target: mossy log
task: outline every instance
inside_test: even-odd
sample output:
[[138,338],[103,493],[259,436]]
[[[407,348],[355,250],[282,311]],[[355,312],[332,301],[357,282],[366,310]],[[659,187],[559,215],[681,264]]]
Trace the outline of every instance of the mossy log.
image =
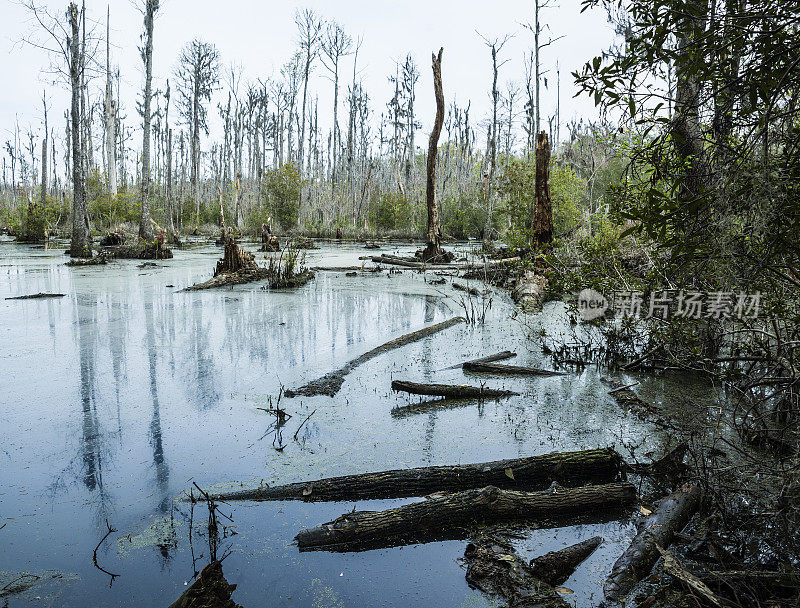
[[524,375],[555,376],[566,375],[566,372],[550,370],[521,366],[493,363],[485,361],[472,361],[464,363],[462,367],[466,371],[476,373],[505,374],[503,375]]
[[328,547],[357,547],[362,544],[416,534],[441,534],[453,529],[475,524],[486,524],[497,521],[542,519],[614,508],[632,503],[636,497],[635,487],[627,482],[540,492],[525,492],[502,489],[492,486],[450,494],[382,511],[353,511],[321,526],[301,531],[295,538],[301,549],[318,549]]
[[406,392],[411,394],[427,396],[435,396],[447,399],[475,399],[473,398],[485,399],[500,398],[519,395],[513,391],[492,389],[467,385],[454,385],[423,383],[419,383],[399,380],[396,380],[391,383],[392,390]]
[[565,486],[593,481],[612,481],[619,475],[623,464],[621,456],[611,448],[565,452],[471,464],[400,469],[335,477],[270,487],[262,487],[215,494],[213,498],[219,501],[242,500],[276,500],[299,499],[310,501],[336,501],[419,496],[438,491],[458,491],[492,485],[503,488],[520,488],[537,489],[547,487],[554,481]]
[[661,500],[656,509],[641,522],[640,530],[626,550],[615,563],[604,585],[604,593],[606,598],[613,601],[621,599],[630,592],[641,579],[648,575],[659,556],[658,546],[667,548],[676,532],[680,531],[688,522],[691,516],[697,509],[700,497],[700,488],[694,484],[687,484]]
[[285,391],[284,395],[288,397],[326,395],[331,397],[337,394],[343,384],[345,376],[356,367],[383,353],[417,341],[460,323],[465,322],[464,317],[455,317],[448,320],[404,335],[389,341],[371,350],[348,362],[341,368],[312,381],[296,389]]

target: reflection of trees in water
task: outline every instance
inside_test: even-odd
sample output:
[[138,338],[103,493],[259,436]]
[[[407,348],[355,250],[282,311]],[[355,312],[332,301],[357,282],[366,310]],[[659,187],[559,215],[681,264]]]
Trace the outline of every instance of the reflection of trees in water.
[[[149,427],[149,438],[153,453],[153,461],[156,473],[156,483],[160,497],[158,510],[165,515],[170,509],[169,480],[169,467],[165,459],[160,412],[160,406],[157,375],[158,351],[156,343],[154,317],[155,300],[152,292],[146,292],[150,296],[149,301],[144,302],[147,357],[148,355],[149,385],[153,406],[152,418]],[[165,539],[157,546],[165,563],[171,559],[170,550],[174,547],[173,539]],[[161,322],[158,327],[162,327]]]
[[169,468],[164,457],[157,378],[157,358],[158,350],[156,346],[153,308],[155,303],[150,292],[150,301],[144,303],[146,334],[146,343],[148,354],[150,392],[153,404],[153,413],[149,429],[150,435],[150,441],[153,451],[153,460],[156,470],[156,480],[161,498],[159,509],[163,512],[167,512],[169,499]]
[[[316,281],[320,285],[312,285],[300,292],[234,292],[235,296],[220,298],[213,303],[218,308],[213,314],[224,318],[223,348],[236,368],[240,357],[246,357],[246,362],[260,362],[265,373],[274,374],[278,370],[316,362],[325,350],[330,354],[331,366],[341,362],[345,351],[358,344],[372,346],[400,332],[414,329],[433,320],[437,314],[448,313],[439,296],[387,292],[383,289],[370,289],[368,284],[358,289],[337,289],[337,282],[344,280],[342,275],[319,272]],[[375,276],[368,281],[392,281],[382,276]]]
[[112,292],[107,294],[109,318],[107,336],[109,343],[109,350],[115,385],[115,392],[117,412],[118,431],[121,435],[120,391],[127,374],[126,367],[127,358],[126,349],[128,334],[128,318],[130,307],[129,303],[123,301],[120,295]]
[[82,456],[83,481],[88,490],[103,489],[102,472],[102,463],[100,451],[100,430],[97,415],[95,393],[95,370],[97,342],[97,305],[95,297],[91,295],[78,295],[76,305],[77,344],[78,350],[81,406],[82,410],[82,442],[81,446]]
[[205,407],[213,407],[218,404],[220,396],[216,388],[216,372],[213,357],[209,352],[209,329],[208,324],[204,322],[203,314],[204,302],[199,299],[193,302],[193,307],[191,333],[191,353],[194,360],[195,371],[194,380],[194,387],[197,394],[197,403]]

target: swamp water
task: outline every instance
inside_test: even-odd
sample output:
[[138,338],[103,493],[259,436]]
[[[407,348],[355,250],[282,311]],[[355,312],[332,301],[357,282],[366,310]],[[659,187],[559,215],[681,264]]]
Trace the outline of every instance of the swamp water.
[[[446,285],[427,284],[422,274],[318,272],[314,281],[294,291],[264,291],[259,283],[212,291],[182,292],[181,288],[208,279],[221,250],[208,244],[175,251],[175,259],[145,264],[130,259],[96,267],[66,268],[63,247],[48,250],[0,242],[0,590],[0,606],[54,606],[76,608],[130,606],[167,607],[191,584],[193,572],[209,561],[203,528],[207,514],[204,504],[195,505],[193,543],[189,544],[189,504],[178,496],[193,486],[223,488],[281,483],[394,468],[476,462],[593,447],[636,445],[638,454],[661,451],[668,440],[663,432],[624,413],[608,394],[594,367],[562,377],[495,378],[465,377],[458,363],[506,349],[519,353],[513,364],[551,367],[530,335],[544,326],[550,335],[569,330],[562,304],[550,304],[539,315],[517,315],[507,295],[495,292],[485,325],[459,325],[380,356],[351,371],[337,396],[285,398],[280,403],[291,416],[279,438],[270,429],[275,417],[264,410],[283,388],[294,388],[335,369],[369,349],[399,335],[461,314],[461,293]],[[238,502],[220,506],[233,520],[219,550],[231,550],[223,565],[227,581],[238,586],[232,599],[244,607],[488,606],[492,600],[467,585],[460,561],[467,541],[447,541],[351,553],[301,552],[291,542],[296,533],[349,511],[387,508],[409,500],[374,500],[355,503]],[[632,517],[618,521],[581,523],[555,529],[530,529],[517,548],[529,558],[599,534],[606,542],[566,581],[567,600],[583,607],[598,604],[604,577],[635,531]],[[398,417],[391,409],[417,400],[390,390],[391,379],[479,384],[518,391],[520,396],[482,404],[464,403]],[[308,266],[356,266],[365,249],[354,245],[308,251]],[[668,401],[694,389],[696,398],[709,398],[707,389],[653,379],[636,388],[649,399]],[[113,580],[93,565],[93,551],[107,531],[106,520],[115,530],[97,550],[98,565],[119,576]],[[4,298],[41,292],[66,293],[58,299],[8,300]],[[392,251],[409,255],[409,245]],[[293,439],[299,424],[313,413]]]

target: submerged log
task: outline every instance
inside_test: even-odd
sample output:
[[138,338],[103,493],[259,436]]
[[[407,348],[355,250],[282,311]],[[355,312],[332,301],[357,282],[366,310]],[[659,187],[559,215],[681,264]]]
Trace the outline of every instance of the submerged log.
[[550,370],[521,366],[494,363],[480,360],[463,363],[463,367],[464,371],[484,373],[515,375],[524,375],[555,376],[566,375],[567,372]]
[[40,292],[40,293],[9,297],[4,298],[7,300],[15,300],[38,299],[62,298],[67,294],[55,293],[48,293]]
[[298,388],[285,391],[284,395],[288,397],[326,395],[332,397],[338,393],[344,381],[344,377],[355,368],[381,354],[422,339],[459,323],[465,322],[464,317],[455,317],[446,321],[409,333],[389,341],[369,351],[350,361],[341,368],[329,373]]
[[501,489],[492,486],[455,493],[382,511],[353,511],[318,527],[301,531],[295,538],[301,550],[338,546],[353,546],[405,535],[426,534],[440,534],[450,530],[476,524],[515,519],[542,519],[612,508],[632,503],[636,497],[635,487],[627,482],[585,487],[568,489],[562,488],[555,492],[525,492]]
[[611,448],[556,453],[472,464],[401,469],[336,477],[270,487],[262,487],[216,494],[211,497],[218,501],[243,500],[275,500],[298,499],[310,501],[335,501],[420,496],[438,491],[456,491],[492,485],[505,488],[521,487],[534,489],[548,487],[553,481],[567,485],[592,481],[612,481],[620,474],[623,461],[617,452]]
[[658,546],[668,547],[675,533],[680,531],[687,523],[699,505],[700,491],[698,485],[688,484],[661,500],[656,510],[644,519],[640,527],[640,531],[623,554],[615,563],[604,585],[604,593],[606,598],[613,601],[621,599],[630,592],[637,583],[649,573],[659,556]]
[[466,579],[469,585],[486,593],[503,599],[510,606],[537,606],[543,608],[569,608],[570,604],[565,601],[552,586],[538,577],[534,571],[518,554],[510,543],[493,533],[482,533],[466,546],[464,557],[467,564]]
[[593,553],[602,542],[603,538],[596,536],[563,549],[545,554],[532,560],[531,565],[534,574],[549,585],[556,586],[561,584],[568,579],[579,565]]
[[195,581],[169,608],[242,608],[231,599],[231,595],[237,586],[228,583],[224,577],[221,562],[213,561],[204,567]]
[[520,394],[512,391],[485,388],[466,385],[453,385],[420,383],[398,380],[396,380],[391,383],[392,390],[405,392],[416,395],[433,396],[441,397],[447,399],[468,399],[477,398],[482,399],[499,398],[512,396]]

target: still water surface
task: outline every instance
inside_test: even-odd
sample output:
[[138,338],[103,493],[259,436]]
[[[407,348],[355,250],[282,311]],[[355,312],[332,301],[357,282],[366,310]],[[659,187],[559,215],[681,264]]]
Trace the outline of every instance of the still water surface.
[[[256,283],[223,290],[186,293],[181,288],[209,278],[220,249],[206,245],[176,252],[174,260],[145,264],[122,260],[103,267],[67,268],[63,251],[0,243],[0,527],[0,587],[27,571],[41,577],[28,591],[0,598],[0,606],[57,606],[62,607],[169,606],[192,580],[193,562],[188,539],[188,505],[177,497],[193,485],[279,483],[392,468],[472,462],[607,445],[640,444],[639,451],[658,450],[667,439],[650,426],[625,414],[608,396],[595,368],[564,377],[489,379],[487,384],[521,392],[521,396],[480,406],[468,404],[398,418],[390,410],[410,400],[389,390],[392,378],[439,382],[477,382],[452,365],[505,349],[517,351],[516,365],[551,366],[529,335],[543,326],[552,334],[568,328],[561,305],[550,304],[541,315],[518,316],[505,295],[495,294],[485,326],[458,326],[376,358],[350,373],[337,397],[283,399],[282,404],[292,416],[279,439],[269,430],[273,417],[263,410],[282,388],[295,387],[398,335],[460,314],[460,293],[447,286],[430,285],[416,273],[346,276],[341,272],[318,272],[314,281],[296,291],[267,292]],[[236,533],[222,542],[233,551],[223,564],[227,581],[238,586],[232,598],[244,607],[489,606],[485,595],[468,587],[460,561],[466,541],[450,541],[353,553],[299,552],[291,542],[298,530],[332,519],[351,509],[385,508],[403,501],[363,501],[354,503],[238,503],[223,507]],[[606,542],[564,585],[576,592],[567,598],[580,607],[596,604],[604,575],[635,529],[628,519],[530,531],[518,548],[530,557],[600,534]],[[365,250],[356,246],[326,247],[308,253],[308,265],[355,265]],[[119,576],[113,582],[92,564],[92,552],[107,530],[106,521],[116,529],[97,552],[100,565]],[[204,537],[195,535],[192,545],[198,569],[209,559]],[[65,293],[64,299],[9,300],[5,297],[39,292]],[[292,435],[306,416],[316,410],[294,441]],[[407,255],[412,249],[401,245],[391,250]]]

